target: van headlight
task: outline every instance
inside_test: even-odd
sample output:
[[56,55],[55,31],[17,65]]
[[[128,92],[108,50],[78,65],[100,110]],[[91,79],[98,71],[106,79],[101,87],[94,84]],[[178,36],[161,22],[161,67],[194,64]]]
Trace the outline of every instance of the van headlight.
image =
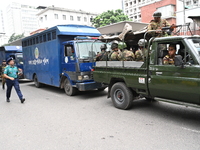
[[83,80],[89,80],[89,76],[87,75],[83,75]]

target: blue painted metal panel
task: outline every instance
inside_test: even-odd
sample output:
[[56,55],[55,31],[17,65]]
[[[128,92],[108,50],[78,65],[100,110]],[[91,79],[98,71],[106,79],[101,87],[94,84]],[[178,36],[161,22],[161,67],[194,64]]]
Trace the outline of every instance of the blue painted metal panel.
[[18,52],[22,52],[22,46],[4,46],[6,52],[13,51]]
[[58,35],[69,35],[84,36],[99,36],[101,35],[99,31],[93,27],[86,26],[80,25],[59,25],[58,27],[57,25],[58,31]]

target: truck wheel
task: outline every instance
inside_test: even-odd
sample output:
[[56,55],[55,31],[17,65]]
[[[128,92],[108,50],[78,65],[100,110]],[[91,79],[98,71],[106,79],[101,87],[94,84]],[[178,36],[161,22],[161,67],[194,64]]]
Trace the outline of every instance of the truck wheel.
[[37,88],[39,88],[43,85],[42,84],[38,82],[37,74],[36,76],[35,74],[33,81],[34,79],[34,83]]
[[72,96],[76,94],[77,90],[77,88],[73,87],[72,86],[67,78],[66,78],[64,82],[64,88],[65,92],[68,96]]
[[112,86],[111,91],[111,98],[113,103],[116,108],[123,109],[125,110],[130,108],[132,104],[133,100],[133,95],[131,91],[125,84],[126,83],[121,82],[117,82],[119,83],[116,83]]

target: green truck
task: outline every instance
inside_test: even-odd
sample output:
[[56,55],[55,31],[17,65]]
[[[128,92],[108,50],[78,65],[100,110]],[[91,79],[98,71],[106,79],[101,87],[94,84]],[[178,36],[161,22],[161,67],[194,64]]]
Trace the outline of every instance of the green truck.
[[[183,105],[199,107],[200,105],[200,36],[198,35],[196,36],[174,36],[155,38],[151,38],[148,42],[148,56],[146,57],[144,62],[130,61],[102,61],[96,62],[96,66],[94,69],[93,76],[95,81],[103,83],[108,86],[108,98],[111,97],[113,103],[116,108],[123,109],[127,109],[131,107],[134,100],[142,97],[148,100],[156,100],[174,103]],[[169,44],[175,44],[177,49],[175,59],[175,65],[164,65],[162,60],[164,56],[168,54],[168,49]],[[126,35],[123,42],[130,41],[132,35]],[[134,38],[138,36],[134,36],[133,40],[136,44],[139,39]],[[125,40],[127,36],[129,39]]]

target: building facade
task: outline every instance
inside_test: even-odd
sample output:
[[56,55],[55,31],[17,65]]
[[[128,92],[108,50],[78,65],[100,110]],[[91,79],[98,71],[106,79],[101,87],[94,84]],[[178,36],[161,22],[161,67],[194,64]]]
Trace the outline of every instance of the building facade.
[[140,8],[144,6],[149,5],[156,2],[160,1],[162,0],[123,0],[123,10],[126,15],[128,15],[129,18],[133,20],[131,21],[138,22],[142,22],[142,16]]
[[31,34],[29,33],[35,30],[38,29],[38,23],[36,14],[38,13],[38,9],[34,8],[36,7],[25,5],[23,5],[19,3],[12,2],[6,9],[6,34],[9,36],[15,33],[15,35],[24,33],[25,36]]
[[57,25],[68,24],[72,24],[85,25],[92,26],[92,22],[91,22],[93,18],[95,18],[98,14],[87,12],[80,10],[74,10],[65,8],[61,8],[52,6],[45,8],[38,13],[37,16],[38,16],[39,28],[43,29],[44,28],[49,28]]
[[157,11],[161,12],[162,14],[162,18],[167,20],[170,24],[176,24],[176,0],[162,0],[160,1],[159,1],[152,3],[151,4],[140,7],[141,13],[142,19],[141,17],[141,22],[144,22],[149,23],[153,18],[153,13]]

